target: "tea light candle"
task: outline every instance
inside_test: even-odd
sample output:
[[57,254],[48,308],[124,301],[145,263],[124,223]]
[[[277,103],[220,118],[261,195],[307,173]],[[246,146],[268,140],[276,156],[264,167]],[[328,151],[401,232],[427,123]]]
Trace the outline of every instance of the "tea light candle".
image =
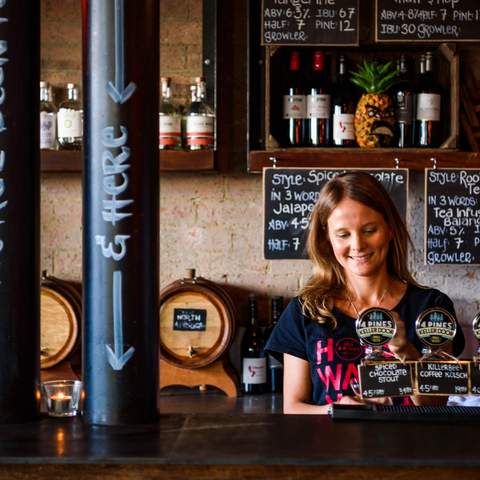
[[57,394],[51,396],[50,401],[50,410],[49,408],[51,414],[55,414],[63,416],[64,415],[71,411],[71,407],[72,397],[63,393],[62,391]]
[[41,386],[48,415],[56,417],[68,417],[77,415],[81,409],[82,385],[82,381],[72,380],[64,380],[60,381],[51,381],[43,382]]

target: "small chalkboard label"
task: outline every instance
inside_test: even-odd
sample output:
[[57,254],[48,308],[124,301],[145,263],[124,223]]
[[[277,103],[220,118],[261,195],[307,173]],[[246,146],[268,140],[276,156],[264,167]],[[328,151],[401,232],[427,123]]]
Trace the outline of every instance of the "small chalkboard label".
[[387,361],[383,362],[370,362],[359,366],[359,376],[362,398],[375,398],[387,396],[403,396],[413,394],[412,371],[411,363],[404,363],[397,361]]
[[480,3],[476,0],[376,0],[375,26],[376,42],[394,41],[413,42],[451,42],[476,41],[480,40]]
[[357,46],[359,42],[359,0],[262,0],[262,45],[342,45]]
[[480,263],[480,170],[468,169],[426,169],[425,176],[425,264],[459,264],[476,265]]
[[467,394],[469,390],[469,362],[463,361],[459,362],[453,361],[421,361],[416,363],[416,387],[418,394],[437,395],[458,395]]
[[185,309],[175,308],[174,311],[173,326],[173,330],[180,331],[206,331],[206,319],[207,311],[202,309]]
[[470,393],[474,395],[480,395],[480,362],[476,361],[472,361],[470,365],[470,374],[471,386]]
[[[319,195],[321,189],[329,180],[346,171],[345,169],[299,168],[264,168],[264,255],[266,259],[301,259],[308,258],[305,249],[306,238],[310,222],[310,214]],[[408,169],[372,169],[366,170],[378,179],[390,195],[401,216],[405,221],[407,208],[408,184]]]

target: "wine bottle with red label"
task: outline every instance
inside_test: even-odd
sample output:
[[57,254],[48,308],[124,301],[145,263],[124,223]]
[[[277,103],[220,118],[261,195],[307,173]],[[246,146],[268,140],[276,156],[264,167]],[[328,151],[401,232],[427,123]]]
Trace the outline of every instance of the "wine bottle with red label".
[[306,112],[308,125],[308,142],[311,147],[322,147],[329,146],[331,141],[331,100],[330,87],[325,69],[325,58],[323,52],[318,50],[313,53],[312,69],[307,98]]
[[267,361],[264,349],[264,338],[261,330],[258,325],[257,316],[257,302],[255,294],[249,294],[249,319],[241,344],[242,366],[242,389],[245,394],[254,394],[265,393],[267,386]]
[[420,73],[417,90],[416,101],[416,116],[415,129],[416,143],[417,147],[435,148],[440,146],[442,138],[441,113],[441,90],[435,79],[433,68],[433,56],[431,52],[428,52],[420,57]]
[[288,75],[286,88],[283,95],[283,145],[289,147],[299,147],[305,145],[306,129],[306,99],[304,81],[302,73],[300,69],[300,52],[294,49],[290,54]]

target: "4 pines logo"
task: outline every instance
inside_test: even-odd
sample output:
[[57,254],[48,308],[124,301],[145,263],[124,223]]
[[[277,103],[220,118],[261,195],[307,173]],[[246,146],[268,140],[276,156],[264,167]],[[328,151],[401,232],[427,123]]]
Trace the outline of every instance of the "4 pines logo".
[[452,341],[456,333],[457,325],[454,317],[447,311],[441,308],[433,307],[421,313],[416,322],[415,328],[417,335],[423,343],[429,346],[433,346],[438,347]]
[[356,322],[356,330],[359,337],[366,344],[373,346],[381,346],[387,343],[392,339],[396,332],[396,324],[391,313],[387,310],[382,308],[371,308],[364,311],[359,317]]

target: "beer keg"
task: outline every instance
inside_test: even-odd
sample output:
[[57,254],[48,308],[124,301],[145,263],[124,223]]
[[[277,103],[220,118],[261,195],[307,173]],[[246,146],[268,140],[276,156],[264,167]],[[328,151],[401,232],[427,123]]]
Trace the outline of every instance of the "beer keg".
[[53,367],[71,356],[77,350],[79,342],[79,327],[81,319],[81,296],[79,292],[74,286],[63,280],[48,275],[44,272],[42,278],[40,293],[40,331],[41,335],[40,350],[40,368],[45,369]]
[[228,349],[234,337],[235,323],[235,310],[232,300],[224,289],[217,284],[204,278],[195,276],[195,269],[187,270],[187,278],[173,282],[160,292],[160,352],[162,359],[171,364],[181,368],[194,369],[210,365],[222,356]]

